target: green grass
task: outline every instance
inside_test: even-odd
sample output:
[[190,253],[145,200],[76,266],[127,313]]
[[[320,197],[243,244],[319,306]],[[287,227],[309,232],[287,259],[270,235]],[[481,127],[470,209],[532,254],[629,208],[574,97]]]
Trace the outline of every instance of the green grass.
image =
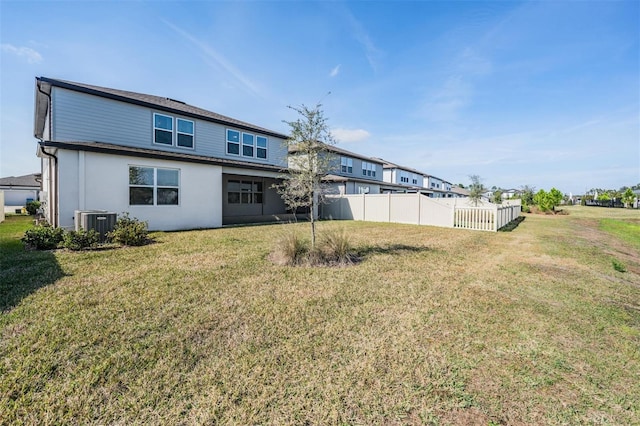
[[[404,225],[351,222],[321,222],[319,232],[346,229],[362,261],[341,268],[276,266],[269,261],[269,254],[286,228],[306,235],[308,224],[279,225],[154,234],[157,242],[149,246],[86,252],[24,252],[14,243],[27,224],[8,221],[0,225],[3,265],[0,275],[4,303],[0,326],[0,423],[241,424],[640,424],[640,251],[635,245],[599,228],[601,219],[634,220],[633,212],[604,209],[570,208],[568,216],[529,215],[512,233],[490,233]],[[610,259],[617,258],[628,267],[624,275],[613,270]]]
[[631,245],[637,249],[640,249],[640,218],[632,219],[617,219],[605,218],[600,221],[600,226],[602,230],[612,234]]

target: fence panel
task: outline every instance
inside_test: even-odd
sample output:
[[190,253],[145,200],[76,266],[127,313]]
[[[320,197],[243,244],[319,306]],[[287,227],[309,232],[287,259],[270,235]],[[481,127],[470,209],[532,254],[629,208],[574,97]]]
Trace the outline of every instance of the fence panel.
[[471,206],[469,200],[461,199],[449,199],[443,200],[430,198],[420,194],[362,194],[360,195],[335,195],[327,196],[327,203],[322,206],[322,217],[326,219],[362,220],[367,221],[415,224],[495,232],[519,216],[521,208],[519,203],[511,203],[501,206],[487,203],[477,206]]

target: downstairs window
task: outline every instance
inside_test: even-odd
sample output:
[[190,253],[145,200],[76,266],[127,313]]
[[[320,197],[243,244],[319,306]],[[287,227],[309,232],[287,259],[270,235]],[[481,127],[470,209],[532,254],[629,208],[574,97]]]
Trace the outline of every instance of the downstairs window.
[[172,169],[138,166],[129,166],[129,205],[179,205],[179,169]]

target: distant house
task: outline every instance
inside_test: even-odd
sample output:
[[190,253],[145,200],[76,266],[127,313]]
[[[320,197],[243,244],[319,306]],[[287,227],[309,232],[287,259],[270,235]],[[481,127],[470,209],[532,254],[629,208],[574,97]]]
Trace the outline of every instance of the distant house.
[[[326,145],[326,155],[331,156],[331,160],[332,166],[330,172],[324,179],[328,186],[328,192],[336,194],[379,194],[383,192],[387,186],[383,180],[383,162],[378,159],[369,157],[340,148],[334,145]],[[294,146],[289,149],[290,158],[289,163],[289,167],[295,167],[296,156],[300,153]],[[401,185],[395,185],[393,189],[399,189]]]
[[39,173],[32,173],[32,174],[21,176],[0,178],[0,190],[4,191],[4,204],[13,211],[14,207],[24,207],[28,201],[36,201],[40,198],[38,197],[41,187],[41,181],[42,175]]
[[41,77],[35,81],[35,137],[39,139],[38,154],[42,163],[42,190],[46,218],[53,226],[74,227],[74,210],[108,210],[118,213],[126,211],[136,218],[148,221],[150,229],[170,230],[219,227],[226,224],[269,221],[287,218],[287,212],[283,201],[272,186],[287,167],[286,135],[252,124],[189,105],[174,99],[49,78]]
[[470,195],[470,191],[466,189],[456,186],[452,186],[451,189],[452,197],[455,198],[462,198],[469,197]]
[[[382,161],[384,170],[383,178],[385,182],[384,189],[393,192],[418,192],[433,198],[451,198],[455,196],[451,191],[452,187],[451,183],[439,178],[409,167],[403,166],[378,158],[377,160]],[[399,184],[400,188],[395,187]]]
[[383,179],[385,183],[385,189],[395,192],[419,192],[425,187],[424,183],[425,177],[423,173],[414,169],[396,164],[392,162],[379,158],[377,160],[383,162]]

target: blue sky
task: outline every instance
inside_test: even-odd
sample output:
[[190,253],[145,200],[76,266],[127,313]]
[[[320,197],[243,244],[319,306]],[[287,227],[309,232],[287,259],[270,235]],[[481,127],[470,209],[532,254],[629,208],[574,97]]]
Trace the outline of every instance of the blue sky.
[[44,76],[169,97],[280,132],[288,132],[283,121],[297,118],[287,105],[314,105],[320,101],[341,148],[412,167],[455,183],[469,184],[469,175],[480,175],[485,185],[512,188],[527,185],[577,194],[594,187],[613,188],[640,183],[640,1],[544,1],[296,2],[292,1],[210,2],[122,1],[108,2],[0,1],[0,177],[39,172],[33,128],[34,77]]

